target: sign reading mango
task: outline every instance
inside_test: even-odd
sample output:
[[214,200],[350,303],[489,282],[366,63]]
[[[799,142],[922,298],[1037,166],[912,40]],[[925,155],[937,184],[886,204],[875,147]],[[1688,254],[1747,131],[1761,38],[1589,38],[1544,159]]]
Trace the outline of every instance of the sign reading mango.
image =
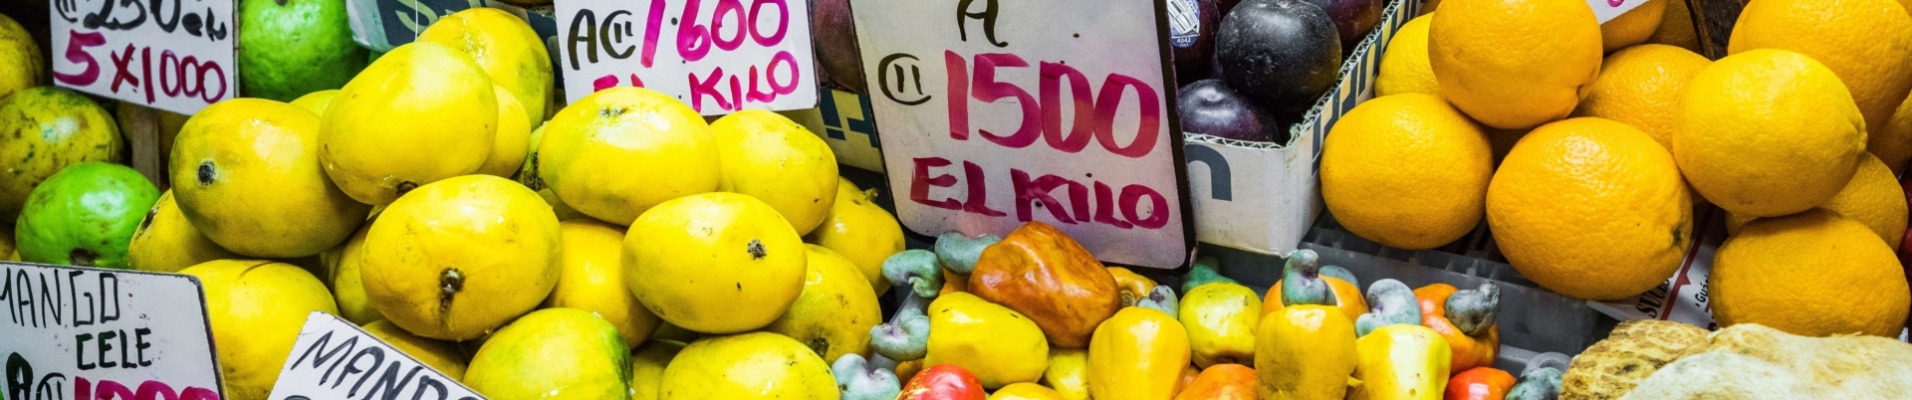
[[3,398],[27,400],[102,399],[147,400],[220,400],[220,381],[200,283],[192,276],[85,268],[0,263],[0,315],[0,338],[5,338]]
[[346,321],[319,311],[309,315],[268,399],[277,400],[357,399],[468,400],[484,400],[475,392]]

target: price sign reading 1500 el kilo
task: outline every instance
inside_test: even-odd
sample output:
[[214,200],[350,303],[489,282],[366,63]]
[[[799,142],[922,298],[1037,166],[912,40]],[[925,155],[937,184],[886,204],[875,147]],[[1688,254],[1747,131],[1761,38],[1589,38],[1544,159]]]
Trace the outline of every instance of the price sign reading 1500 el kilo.
[[1165,1],[1155,0],[1052,1],[946,0],[853,0],[852,6],[876,121],[884,135],[883,152],[901,221],[914,232],[931,235],[954,230],[970,234],[1005,234],[1028,221],[1043,221],[1068,233],[1104,261],[1171,269],[1183,264],[1193,241],[1180,152],[1181,136],[1173,127],[1174,88],[1166,50],[1167,21]]
[[235,52],[234,0],[51,0],[52,46],[51,51],[53,81],[59,85],[121,100],[184,114],[191,114],[208,105],[237,95]]

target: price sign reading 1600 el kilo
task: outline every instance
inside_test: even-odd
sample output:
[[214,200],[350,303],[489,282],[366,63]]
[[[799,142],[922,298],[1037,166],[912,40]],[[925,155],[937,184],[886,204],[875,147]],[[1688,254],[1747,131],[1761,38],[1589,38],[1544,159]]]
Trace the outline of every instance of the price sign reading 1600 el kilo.
[[947,231],[1004,234],[1029,221],[1044,221],[1065,231],[1106,262],[1173,269],[1185,261],[1192,239],[1182,171],[1180,135],[1173,130],[1173,88],[1165,51],[1166,19],[1164,1],[1154,0],[1056,1],[942,0],[854,0],[852,6],[876,119],[883,136],[883,153],[902,222],[914,232],[932,235]]

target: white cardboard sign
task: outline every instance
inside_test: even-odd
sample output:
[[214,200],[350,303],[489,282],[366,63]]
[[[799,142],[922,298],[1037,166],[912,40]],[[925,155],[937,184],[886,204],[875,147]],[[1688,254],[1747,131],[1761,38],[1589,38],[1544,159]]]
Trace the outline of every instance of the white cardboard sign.
[[52,78],[57,85],[147,106],[189,115],[210,104],[237,96],[236,43],[235,0],[50,0]]
[[120,399],[219,400],[221,383],[200,283],[192,276],[103,269],[0,263],[0,339],[0,357],[4,357],[4,379],[0,379],[0,399]]
[[595,91],[618,86],[646,87],[672,95],[709,117],[746,109],[792,110],[814,108],[818,99],[808,15],[808,0],[563,0],[555,3],[560,31],[557,50],[562,52],[560,67],[568,100],[573,103]]
[[1166,48],[1166,5],[1158,0],[1057,1],[939,0],[853,0],[852,5],[877,128],[884,133],[882,150],[901,221],[914,232],[929,235],[955,230],[971,234],[1005,234],[1030,221],[1041,221],[1064,230],[1104,261],[1159,268],[1181,267],[1193,242],[1179,132],[1174,128],[1174,88]]
[[377,339],[351,323],[322,312],[314,312],[309,316],[268,398],[273,400],[355,399],[366,398],[431,400],[480,400],[485,399],[468,388],[397,349]]
[[1599,22],[1603,24],[1610,21],[1648,1],[1686,1],[1684,0],[1586,0],[1593,9]]

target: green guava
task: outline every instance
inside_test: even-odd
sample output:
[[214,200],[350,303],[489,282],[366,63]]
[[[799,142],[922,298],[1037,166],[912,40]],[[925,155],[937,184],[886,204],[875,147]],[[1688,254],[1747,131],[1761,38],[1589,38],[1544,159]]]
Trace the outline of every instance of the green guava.
[[17,248],[23,261],[40,263],[126,269],[130,267],[128,254],[131,239],[145,215],[157,202],[160,191],[136,170],[122,165],[97,162],[82,162],[66,167],[43,182],[32,191],[16,225]]
[[238,64],[243,95],[286,102],[313,91],[340,88],[368,64],[368,51],[353,40],[345,0],[240,0],[238,4],[240,17]]

